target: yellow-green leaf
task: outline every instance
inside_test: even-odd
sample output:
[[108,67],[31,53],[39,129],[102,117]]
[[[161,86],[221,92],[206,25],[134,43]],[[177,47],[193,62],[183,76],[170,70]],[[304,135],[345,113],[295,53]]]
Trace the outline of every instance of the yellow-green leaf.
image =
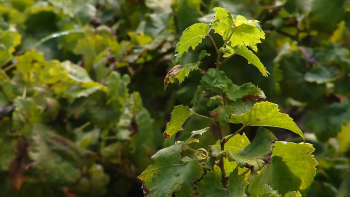
[[187,28],[183,33],[179,41],[176,46],[176,52],[178,52],[180,57],[186,52],[188,52],[188,49],[192,47],[193,51],[195,49],[197,45],[201,43],[203,39],[207,36],[207,34],[209,27],[207,24],[201,23],[197,23]]
[[229,122],[232,123],[237,124],[241,123],[247,126],[262,126],[277,127],[287,129],[299,135],[304,138],[303,132],[299,128],[293,120],[289,115],[279,112],[278,105],[273,103],[267,102],[260,102],[255,104],[251,110],[245,113],[240,115],[232,114]]

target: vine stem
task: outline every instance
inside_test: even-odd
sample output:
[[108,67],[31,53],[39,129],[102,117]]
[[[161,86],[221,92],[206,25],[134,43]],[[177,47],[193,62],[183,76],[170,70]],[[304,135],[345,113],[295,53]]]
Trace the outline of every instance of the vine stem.
[[202,115],[199,114],[195,112],[192,114],[195,115],[199,117],[207,119],[215,123],[215,122],[212,118]]
[[219,55],[219,51],[212,37],[208,34],[207,35],[211,40],[211,41],[215,48],[217,54]]
[[230,135],[226,138],[223,139],[221,143],[225,144],[227,141],[230,141],[228,140],[237,134],[244,129],[246,125],[244,125],[234,133]]
[[[216,64],[216,69],[218,70],[220,66],[230,59],[235,53],[230,56],[227,58],[222,62],[220,62],[220,57],[221,53],[219,50],[217,59]],[[235,31],[235,27],[231,27],[233,30],[229,36],[224,42],[223,46],[221,47],[226,47],[226,46],[228,42],[231,38],[233,34]]]
[[223,61],[219,64],[222,65],[227,62],[230,58],[234,56],[236,53],[233,53],[232,55],[228,57]]
[[[218,165],[220,167],[222,175],[222,184],[225,189],[227,187],[227,183],[229,179],[229,178],[226,173],[225,171],[224,164],[224,157],[222,154],[219,162]],[[227,138],[225,139],[224,137],[220,142],[222,152],[223,151],[226,151],[224,150],[225,148],[225,143],[232,137],[237,134],[245,128],[245,125],[244,125],[234,133]],[[248,172],[243,173],[245,174]]]

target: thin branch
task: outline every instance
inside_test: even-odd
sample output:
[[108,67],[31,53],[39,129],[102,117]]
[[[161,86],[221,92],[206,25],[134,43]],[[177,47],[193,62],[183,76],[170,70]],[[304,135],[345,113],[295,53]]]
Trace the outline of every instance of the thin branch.
[[[218,164],[221,170],[222,176],[222,184],[225,189],[227,186],[228,176],[225,171],[224,162],[224,155],[221,155],[220,160]],[[225,144],[225,140],[223,138],[220,143],[221,147],[221,150],[224,151],[225,147],[224,148]]]
[[222,141],[223,145],[224,144],[228,141],[230,141],[228,140],[237,134],[244,129],[246,125],[244,125],[234,133],[230,135],[225,137]]
[[217,54],[219,54],[219,51],[212,37],[208,34],[207,35],[211,40],[211,41],[215,48]]
[[198,69],[202,74],[206,74],[206,71],[203,70],[199,68]]
[[240,175],[242,176],[246,175],[251,169],[250,168],[248,169],[243,173]]
[[102,141],[112,140],[116,140],[118,138],[115,136],[106,136],[108,137],[104,137],[103,136]]
[[286,32],[280,30],[276,30],[276,32],[282,35],[289,37],[294,40],[298,42],[299,44],[299,41],[297,37],[298,36],[295,36]]
[[234,29],[233,30],[230,35],[225,41],[223,47],[225,47],[230,39],[231,39],[232,36],[235,31],[236,28],[232,27],[230,27]]
[[199,114],[194,112],[193,115],[195,115],[199,117],[207,119],[215,123],[214,119],[211,118],[206,116],[202,115]]
[[233,53],[232,55],[228,57],[223,61],[220,63],[220,66],[227,62],[230,58],[234,56],[236,53]]
[[81,126],[74,131],[73,134],[77,134],[83,130],[85,128],[91,124],[90,120],[89,122],[86,123]]
[[17,64],[13,64],[3,69],[4,72],[6,72],[11,69],[15,67],[16,67]]

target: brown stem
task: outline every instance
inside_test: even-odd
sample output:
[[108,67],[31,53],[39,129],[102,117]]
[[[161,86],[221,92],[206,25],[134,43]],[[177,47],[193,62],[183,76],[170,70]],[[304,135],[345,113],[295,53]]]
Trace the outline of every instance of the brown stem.
[[276,32],[282,35],[289,37],[294,40],[298,42],[299,43],[298,37],[290,34],[286,32],[280,30],[276,30]]
[[220,63],[220,66],[227,62],[230,58],[234,56],[236,53],[233,53],[232,55],[228,57],[223,61]]
[[202,74],[206,74],[206,71],[203,70],[199,68],[198,69]]
[[211,41],[213,44],[215,48],[217,54],[219,54],[219,51],[212,37],[208,34],[207,35],[211,40]]

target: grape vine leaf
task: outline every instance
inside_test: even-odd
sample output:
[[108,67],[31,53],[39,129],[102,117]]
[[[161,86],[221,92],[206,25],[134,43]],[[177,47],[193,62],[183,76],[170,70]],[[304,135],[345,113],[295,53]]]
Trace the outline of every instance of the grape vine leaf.
[[315,67],[306,73],[304,77],[305,81],[311,82],[315,82],[319,84],[329,82],[335,79],[339,73],[339,71],[334,67],[329,67],[329,68],[322,66],[318,66],[320,67]]
[[268,102],[260,102],[255,104],[251,110],[245,113],[240,115],[232,114],[230,119],[229,122],[232,123],[236,124],[241,123],[247,126],[262,126],[277,127],[287,129],[299,135],[304,139],[304,137],[303,133],[289,115],[285,114],[279,112],[278,106],[279,105]]
[[349,133],[350,129],[350,122],[349,122],[341,127],[341,131],[337,134],[337,138],[339,146],[339,151],[340,153],[344,153],[349,150],[350,146],[350,137]]
[[229,90],[228,88],[232,85],[232,81],[228,78],[227,77],[223,71],[219,71],[213,68],[209,68],[207,72],[202,78],[200,82],[201,86],[205,88],[208,88],[212,89],[215,93],[221,94]]
[[214,120],[219,122],[222,125],[226,124],[228,121],[230,117],[230,114],[233,113],[233,107],[229,105],[225,105],[227,106],[220,106],[215,109],[212,111],[210,111],[210,115],[212,116]]
[[4,45],[0,43],[0,66],[3,66],[4,65],[11,60],[12,56],[10,52],[8,50]]
[[228,44],[228,46],[232,48],[236,46],[249,46],[252,50],[257,51],[257,47],[256,44],[261,43],[261,39],[265,39],[265,34],[260,28],[255,25],[258,21],[254,20],[248,20],[246,19],[242,16],[238,15],[236,18],[234,33],[232,35]]
[[193,115],[193,111],[192,113],[189,107],[182,105],[180,105],[175,107],[171,114],[172,115],[171,118],[170,122],[167,124],[166,129],[164,132],[164,136],[167,138],[169,138],[174,135],[180,130],[182,130],[182,126],[189,117]]
[[222,36],[224,40],[228,39],[230,32],[232,28],[230,27],[233,27],[234,19],[230,13],[225,9],[220,7],[217,7],[213,9],[216,13],[215,16],[215,20],[212,20],[213,26],[214,31]]
[[222,185],[221,180],[221,173],[220,168],[213,168],[217,171],[216,172],[210,171],[208,171],[206,175],[204,175],[203,179],[197,184],[198,188],[197,192],[199,197],[216,196],[223,196],[242,197],[246,197],[245,190],[246,186],[248,185],[248,181],[244,180],[244,176],[238,174],[238,168],[235,168],[230,174],[230,178],[228,182],[228,188],[224,188]]
[[238,99],[240,99],[247,96],[250,98],[255,99],[265,99],[266,97],[263,91],[259,88],[254,85],[255,84],[249,83],[245,83],[244,85],[238,86],[234,84],[231,85],[226,93],[228,98],[233,101],[235,101]]
[[3,31],[2,33],[0,29],[0,43],[4,45],[8,50],[11,55],[15,50],[15,47],[19,45],[21,42],[21,36],[18,32],[14,31]]
[[240,55],[247,59],[249,63],[250,63],[257,67],[262,74],[263,76],[267,77],[269,73],[259,59],[255,54],[246,47],[242,45],[234,48],[236,54]]
[[261,170],[264,166],[265,164],[269,164],[270,162],[270,157],[272,150],[273,146],[273,142],[277,140],[277,138],[268,130],[264,128],[259,128],[259,129],[253,141],[248,146],[241,150],[236,153],[228,152],[227,157],[230,161],[235,161],[237,162],[239,167],[245,167],[249,168],[254,172]]
[[182,65],[177,65],[172,68],[167,74],[164,80],[164,84],[165,90],[169,83],[174,83],[175,79],[179,79],[178,80],[180,84],[184,81],[185,77],[188,77],[189,73],[193,71],[194,70],[198,69],[198,66],[200,66],[196,63],[188,63],[190,64]]
[[152,156],[154,163],[146,168],[138,178],[143,182],[143,189],[146,194],[151,197],[166,196],[171,196],[174,192],[182,196],[193,196],[194,192],[193,188],[194,180],[197,180],[201,178],[203,174],[203,171],[199,165],[198,160],[189,159],[189,161],[183,162],[181,158],[181,154],[184,143],[181,142],[166,148],[162,149]]
[[316,174],[316,166],[318,163],[314,158],[311,153],[315,150],[311,144],[305,143],[301,143],[297,144],[292,142],[275,142],[272,156],[280,156],[293,173],[295,175],[301,178],[301,184],[299,188],[301,194],[305,195],[308,189],[312,183]]
[[[238,134],[229,139],[225,144],[225,150],[228,150],[233,153],[237,153],[237,152],[242,150],[247,147],[250,143],[250,142],[244,132],[242,135],[240,135]],[[220,142],[220,140],[218,140],[215,145],[218,149],[219,148],[221,147]]]
[[271,164],[264,167],[259,175],[253,178],[250,184],[248,191],[251,196],[259,196],[264,194],[266,185],[270,186],[273,190],[277,190],[279,194],[285,195],[287,193],[291,191],[297,191],[301,184],[301,179],[292,173],[287,165],[280,156],[273,156],[271,160]]
[[198,86],[198,87],[195,93],[193,98],[192,98],[191,102],[193,106],[193,109],[195,109],[197,105],[198,99],[200,95],[204,90],[202,86]]
[[199,141],[198,137],[202,135],[209,130],[209,127],[204,128],[199,130],[193,131],[192,130],[191,135],[186,141],[186,143],[191,144],[196,143],[194,142],[199,143]]
[[186,52],[188,52],[188,49],[192,47],[193,51],[195,49],[197,45],[201,43],[202,41],[207,35],[209,27],[207,24],[199,23],[197,23],[187,28],[183,33],[179,41],[176,46],[176,52],[178,52],[180,58]]
[[306,128],[314,133],[320,141],[325,141],[332,137],[335,137],[337,133],[341,130],[341,126],[349,121],[350,121],[350,101],[347,99],[340,103],[335,102],[328,106],[327,107],[313,110],[309,110],[306,114],[304,120]]

